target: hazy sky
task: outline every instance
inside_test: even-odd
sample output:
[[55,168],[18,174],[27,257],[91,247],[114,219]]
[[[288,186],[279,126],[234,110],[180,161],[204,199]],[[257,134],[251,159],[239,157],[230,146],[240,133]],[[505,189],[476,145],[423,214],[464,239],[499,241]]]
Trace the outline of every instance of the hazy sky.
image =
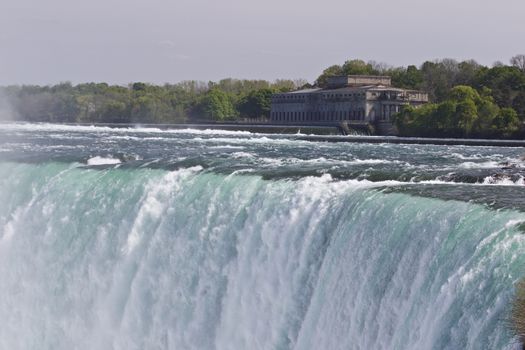
[[515,54],[525,53],[525,0],[365,0],[361,1],[345,0],[170,0],[0,0],[0,85],[19,83],[45,84],[66,81],[72,82],[101,81],[123,84],[134,81],[161,83],[191,79],[202,80],[218,80],[225,77],[274,79],[279,78],[304,78],[312,82],[329,65],[342,63],[349,58],[371,59],[396,65],[419,64],[426,60],[448,57],[460,59],[473,58],[481,63],[489,65],[498,60],[506,62]]

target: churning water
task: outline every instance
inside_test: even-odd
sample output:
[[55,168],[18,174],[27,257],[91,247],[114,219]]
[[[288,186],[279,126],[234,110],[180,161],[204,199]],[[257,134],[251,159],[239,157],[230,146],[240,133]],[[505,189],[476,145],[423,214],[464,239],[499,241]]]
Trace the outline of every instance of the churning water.
[[514,295],[514,285],[525,273],[525,190],[520,157],[523,150],[507,148],[302,142],[286,136],[214,131],[136,129],[4,124],[0,131],[0,349],[464,349],[514,349],[519,346],[508,329],[509,303]]

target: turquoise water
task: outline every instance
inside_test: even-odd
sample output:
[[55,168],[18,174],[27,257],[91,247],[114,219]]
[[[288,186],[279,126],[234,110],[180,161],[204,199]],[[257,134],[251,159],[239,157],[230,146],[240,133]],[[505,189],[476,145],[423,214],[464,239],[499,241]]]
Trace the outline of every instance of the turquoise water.
[[119,130],[42,125],[7,125],[0,133],[0,326],[0,349],[518,349],[518,344],[508,329],[509,303],[514,294],[514,283],[524,276],[525,242],[520,150],[504,148],[307,143],[277,135],[184,131],[170,133],[151,129]]

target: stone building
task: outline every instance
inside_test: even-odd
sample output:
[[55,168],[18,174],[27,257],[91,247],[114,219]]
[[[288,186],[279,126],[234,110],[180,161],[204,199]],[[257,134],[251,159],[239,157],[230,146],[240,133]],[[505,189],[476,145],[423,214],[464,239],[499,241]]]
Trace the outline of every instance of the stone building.
[[270,122],[277,124],[318,125],[347,125],[351,128],[368,128],[372,125],[378,134],[395,134],[392,121],[392,116],[401,110],[402,106],[407,105],[417,106],[428,102],[428,94],[419,91],[396,88],[391,86],[391,79],[387,76],[368,76],[356,75],[354,76],[335,76],[328,79],[327,87],[302,90],[286,93],[280,93],[272,96]]

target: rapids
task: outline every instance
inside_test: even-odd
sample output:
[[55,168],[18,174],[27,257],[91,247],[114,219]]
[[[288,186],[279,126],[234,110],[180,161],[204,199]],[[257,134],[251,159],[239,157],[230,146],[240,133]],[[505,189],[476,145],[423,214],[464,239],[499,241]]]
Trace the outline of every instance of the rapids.
[[[514,295],[514,284],[524,275],[525,225],[520,150],[504,148],[308,143],[278,135],[137,129],[78,128],[63,126],[10,124],[0,132],[0,349],[409,349],[518,349],[518,345],[508,328],[509,303]],[[504,182],[488,183],[488,176],[508,175]]]

